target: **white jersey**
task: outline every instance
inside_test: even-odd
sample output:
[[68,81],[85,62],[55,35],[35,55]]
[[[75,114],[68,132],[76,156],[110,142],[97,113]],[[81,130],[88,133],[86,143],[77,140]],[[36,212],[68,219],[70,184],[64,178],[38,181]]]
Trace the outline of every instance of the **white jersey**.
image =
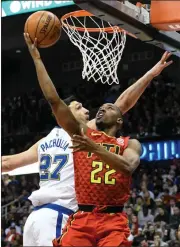
[[77,203],[75,194],[74,181],[74,170],[72,150],[68,147],[72,145],[70,136],[61,128],[55,127],[47,136],[40,141],[38,148],[39,171],[40,179],[40,189],[33,192],[29,198],[34,206],[40,206],[44,204],[50,203],[54,203],[65,207],[75,211],[77,210]]

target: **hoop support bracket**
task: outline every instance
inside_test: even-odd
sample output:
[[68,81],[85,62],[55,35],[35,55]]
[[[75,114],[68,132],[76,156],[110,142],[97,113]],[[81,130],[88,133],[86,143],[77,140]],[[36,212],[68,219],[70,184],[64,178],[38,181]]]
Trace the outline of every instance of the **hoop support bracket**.
[[171,32],[171,34],[161,31],[159,31],[151,26],[144,23],[142,14],[137,15],[135,11],[131,9],[123,3],[119,1],[115,0],[74,0],[75,4],[76,4],[81,8],[86,10],[91,13],[100,18],[124,29],[128,32],[131,33],[137,37],[142,41],[156,46],[162,49],[167,50],[171,52],[176,56],[180,57],[180,46],[179,42],[180,38],[180,34],[176,32]]

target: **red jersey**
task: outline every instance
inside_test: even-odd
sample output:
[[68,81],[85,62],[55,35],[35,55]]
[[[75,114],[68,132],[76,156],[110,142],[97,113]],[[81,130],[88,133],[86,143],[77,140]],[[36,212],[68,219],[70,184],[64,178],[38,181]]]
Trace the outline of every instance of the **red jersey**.
[[[128,200],[130,193],[131,176],[126,176],[119,172],[111,168],[109,164],[105,164],[98,156],[93,153],[82,152],[74,153],[75,179],[75,183],[76,195],[78,204],[93,205],[104,206],[102,205],[111,206],[123,206],[126,201]],[[87,132],[87,136],[97,143],[103,146],[110,152],[122,155],[123,151],[124,151],[128,144],[129,137],[123,137],[117,138],[108,136],[103,132],[92,130],[88,128]]]

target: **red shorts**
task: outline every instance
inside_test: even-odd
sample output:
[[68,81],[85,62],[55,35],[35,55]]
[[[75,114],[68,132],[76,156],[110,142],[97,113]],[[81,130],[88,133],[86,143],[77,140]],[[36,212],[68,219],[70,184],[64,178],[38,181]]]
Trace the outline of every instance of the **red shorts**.
[[56,247],[63,246],[67,247],[72,246],[76,246],[81,247],[79,246],[88,247],[92,246],[105,247],[122,247],[131,246],[132,242],[128,241],[128,239],[130,232],[128,225],[128,221],[125,213],[117,213],[113,214],[103,213],[85,212],[79,211],[73,215],[71,215],[64,229],[62,236],[58,239],[53,240],[53,246]]

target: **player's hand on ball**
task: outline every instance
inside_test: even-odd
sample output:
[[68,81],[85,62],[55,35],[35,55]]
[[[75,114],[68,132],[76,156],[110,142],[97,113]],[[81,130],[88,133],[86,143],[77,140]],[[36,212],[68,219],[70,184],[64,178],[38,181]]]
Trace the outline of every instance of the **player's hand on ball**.
[[171,64],[173,63],[172,59],[171,61],[167,61],[171,55],[171,53],[166,51],[161,58],[161,60],[148,72],[151,73],[153,77],[155,77],[159,75],[163,70]]
[[37,39],[36,37],[34,43],[33,44],[28,33],[24,33],[24,38],[27,45],[30,53],[33,59],[35,60],[40,58],[40,54],[37,48]]
[[98,145],[99,144],[97,144],[84,134],[83,127],[81,130],[81,135],[73,135],[72,141],[73,145],[69,148],[73,149],[73,152],[85,151],[88,152],[93,152],[97,149]]

